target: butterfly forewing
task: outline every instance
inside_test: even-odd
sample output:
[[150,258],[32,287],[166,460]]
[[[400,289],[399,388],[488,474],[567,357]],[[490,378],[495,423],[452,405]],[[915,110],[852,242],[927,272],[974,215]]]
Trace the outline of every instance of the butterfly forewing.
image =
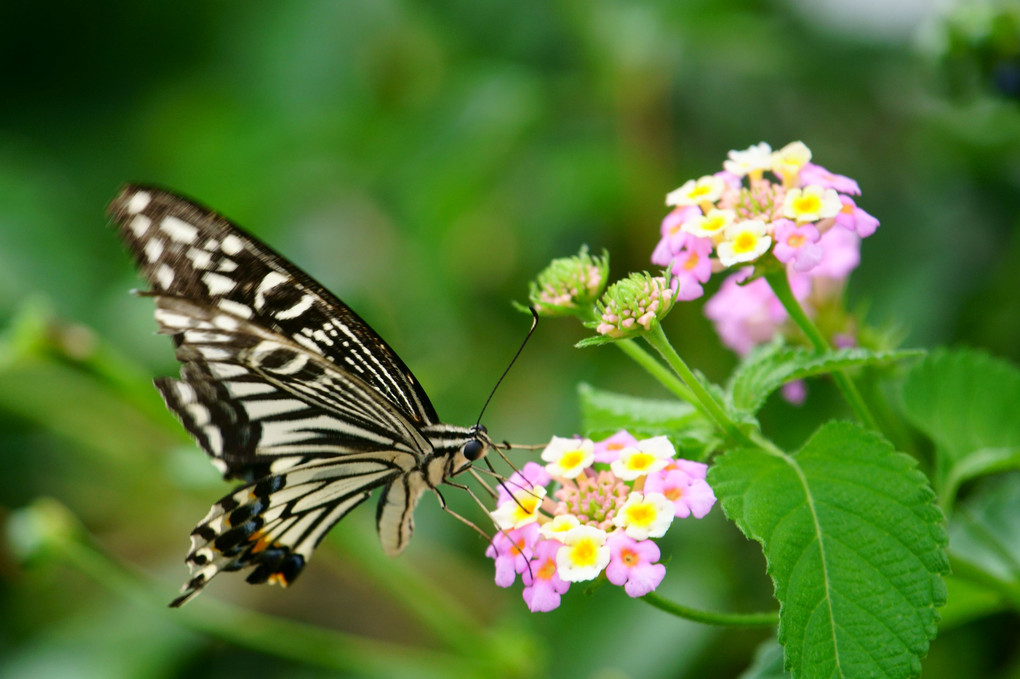
[[214,212],[171,193],[153,187],[129,186],[111,203],[109,211],[138,266],[156,294],[203,303],[230,316],[249,320],[295,342],[300,346],[354,372],[415,421],[430,423],[438,421],[434,409],[417,380],[396,353],[355,313],[313,279],[264,244]]
[[182,363],[181,380],[159,379],[156,384],[168,405],[228,477],[251,481],[270,471],[279,471],[308,457],[341,455],[391,449],[408,457],[403,468],[411,468],[419,462],[419,454],[430,445],[410,420],[357,375],[345,372],[336,365],[248,321],[242,320],[182,299],[158,296],[156,315],[162,332],[174,335],[177,357]]
[[192,547],[186,559],[192,575],[174,606],[189,600],[218,572],[253,568],[248,582],[291,582],[329,529],[376,488],[384,488],[376,520],[384,550],[394,555],[403,549],[413,529],[412,511],[420,496],[463,467],[462,445],[471,439],[491,444],[481,427],[462,428],[439,423],[428,397],[404,363],[366,323],[328,291],[265,245],[216,214],[182,197],[152,187],[128,186],[111,204],[109,212],[152,290],[160,332],[172,336],[182,366],[180,379],[162,378],[155,382],[165,401],[225,475],[248,483],[218,501],[192,533]]

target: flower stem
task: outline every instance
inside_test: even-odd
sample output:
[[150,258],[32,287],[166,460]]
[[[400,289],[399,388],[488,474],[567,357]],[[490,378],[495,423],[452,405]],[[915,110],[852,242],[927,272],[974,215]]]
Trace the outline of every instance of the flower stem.
[[627,339],[612,343],[635,361],[666,388],[680,399],[689,403],[693,406],[707,418],[709,418],[709,414],[691,390],[667,368],[633,340]]
[[974,564],[950,550],[948,554],[953,577],[979,585],[992,591],[999,595],[1005,603],[1012,607],[1014,611],[1020,611],[1020,587],[1015,583],[999,577],[992,573]]
[[[679,379],[635,341],[631,339],[624,339],[612,343],[632,359],[661,384],[680,399],[690,404],[707,419],[712,419],[710,414],[687,385]],[[594,320],[598,318],[593,308],[587,316],[588,320]]]
[[775,626],[778,622],[778,611],[750,613],[722,613],[697,609],[682,605],[664,598],[651,591],[640,599],[655,607],[678,617],[701,623],[734,628],[764,627]]
[[653,329],[642,336],[661,356],[686,385],[696,399],[693,403],[700,403],[702,409],[717,426],[733,440],[747,446],[756,447],[758,446],[742,432],[726,413],[722,404],[707,390],[703,387],[699,379],[686,365],[669,342],[660,325],[656,325]]
[[[833,348],[814,323],[808,316],[793,293],[786,270],[766,274],[765,278],[791,318],[802,331],[817,352],[830,352]],[[845,370],[839,370],[832,373],[833,379],[856,416],[870,429],[878,431],[877,423],[857,388]]]

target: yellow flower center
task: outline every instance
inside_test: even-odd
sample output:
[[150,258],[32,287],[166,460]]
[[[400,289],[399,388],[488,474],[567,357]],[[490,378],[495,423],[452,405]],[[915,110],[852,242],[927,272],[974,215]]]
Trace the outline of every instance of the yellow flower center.
[[535,575],[540,579],[549,581],[556,572],[556,565],[554,559],[546,559],[544,563],[535,571]]
[[637,471],[645,470],[652,465],[656,458],[648,453],[642,452],[637,452],[629,457],[627,460],[627,467],[632,470]]
[[800,248],[806,241],[806,237],[799,234],[795,234],[790,236],[787,240],[787,244],[792,247],[796,248]]
[[638,526],[647,526],[653,522],[656,513],[654,507],[647,503],[640,503],[627,508],[627,517],[630,524]]
[[734,239],[733,244],[734,251],[740,253],[750,252],[753,251],[757,242],[757,238],[754,234],[746,232],[742,232]]
[[671,501],[675,501],[680,498],[683,494],[683,489],[679,487],[675,487],[668,489],[663,493],[665,497]]
[[583,539],[571,546],[571,561],[578,566],[590,566],[596,564],[597,550],[591,539]]
[[698,185],[690,192],[689,197],[694,200],[697,200],[704,196],[708,195],[712,192],[712,188],[708,185]]
[[584,451],[578,449],[565,452],[559,462],[560,466],[565,469],[570,469],[582,464],[584,457]]
[[697,254],[691,253],[690,255],[684,263],[682,267],[686,270],[691,270],[697,266],[699,261],[699,258]]
[[515,522],[520,521],[532,516],[537,510],[540,498],[530,495],[516,497],[516,507],[514,515]]
[[640,561],[639,555],[635,551],[628,549],[622,549],[619,556],[624,565],[631,567],[637,565]]
[[793,201],[793,207],[796,212],[800,214],[817,214],[821,209],[821,200],[817,195],[809,194],[803,194]]
[[720,215],[715,215],[705,219],[702,225],[702,229],[706,231],[717,231],[727,226],[727,223],[725,217]]

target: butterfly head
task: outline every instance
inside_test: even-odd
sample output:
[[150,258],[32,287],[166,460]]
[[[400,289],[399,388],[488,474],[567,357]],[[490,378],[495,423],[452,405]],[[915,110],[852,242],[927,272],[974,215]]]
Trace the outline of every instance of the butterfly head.
[[467,469],[474,462],[482,459],[495,444],[489,436],[485,427],[479,423],[468,429],[468,435],[459,449],[452,457],[450,463],[449,475],[451,476]]

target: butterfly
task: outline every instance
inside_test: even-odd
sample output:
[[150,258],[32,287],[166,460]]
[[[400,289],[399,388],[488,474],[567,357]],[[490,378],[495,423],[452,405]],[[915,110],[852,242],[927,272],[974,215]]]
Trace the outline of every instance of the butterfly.
[[244,484],[218,501],[192,531],[187,562],[191,577],[170,605],[176,608],[192,598],[219,572],[250,569],[247,582],[288,585],[297,577],[328,530],[377,489],[381,489],[375,520],[383,550],[392,557],[403,551],[413,531],[413,510],[421,497],[484,457],[495,445],[482,424],[464,427],[442,423],[422,386],[395,352],[356,313],[292,263],[220,215],[180,195],[150,186],[128,185],[111,203],[107,211],[151,291],[160,334],[171,335],[181,367],[179,379],[159,378],[154,383],[168,406],[224,476]]

